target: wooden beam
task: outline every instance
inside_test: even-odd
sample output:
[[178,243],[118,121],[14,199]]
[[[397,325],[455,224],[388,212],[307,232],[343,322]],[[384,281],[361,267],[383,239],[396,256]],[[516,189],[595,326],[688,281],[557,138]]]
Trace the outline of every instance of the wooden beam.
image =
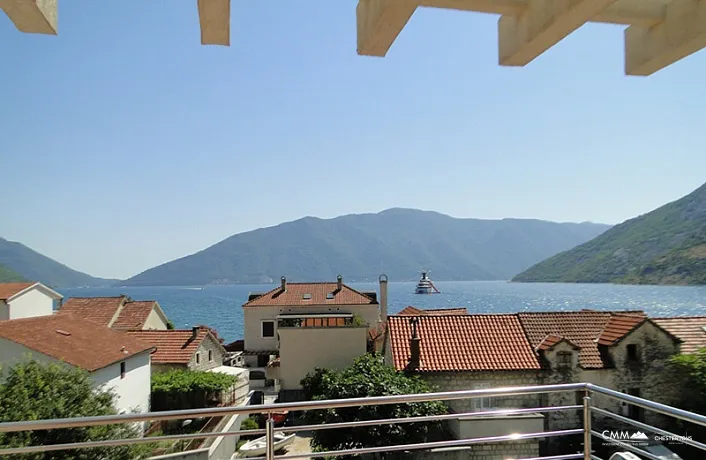
[[674,0],[666,6],[663,21],[651,28],[635,26],[628,27],[625,31],[625,71],[627,75],[644,76],[650,75],[706,47],[706,0]]
[[530,0],[526,10],[518,16],[502,15],[499,21],[499,61],[501,65],[510,66],[524,66],[549,49],[582,25],[596,16],[617,0]]
[[202,45],[217,45],[230,46],[230,0],[197,0],[201,33],[201,41]]
[[359,0],[356,11],[357,21],[357,51],[359,55],[377,56],[381,57],[385,56],[390,47],[413,14],[419,4],[419,0]]
[[0,0],[0,7],[7,15],[14,24],[18,30],[27,33],[32,33],[56,35],[58,30],[58,13],[57,0]]

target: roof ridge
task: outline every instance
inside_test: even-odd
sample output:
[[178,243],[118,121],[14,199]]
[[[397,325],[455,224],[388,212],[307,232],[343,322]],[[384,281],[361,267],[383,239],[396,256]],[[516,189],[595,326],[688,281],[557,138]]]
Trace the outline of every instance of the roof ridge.
[[670,319],[706,319],[706,315],[690,315],[688,316],[677,316],[657,317],[648,317],[653,320]]

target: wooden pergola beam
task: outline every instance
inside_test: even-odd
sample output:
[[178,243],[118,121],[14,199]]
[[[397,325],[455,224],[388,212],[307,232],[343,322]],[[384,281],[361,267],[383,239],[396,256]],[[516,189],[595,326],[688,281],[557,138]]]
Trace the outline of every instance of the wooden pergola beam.
[[510,66],[524,66],[555,45],[564,38],[614,3],[617,0],[530,0],[524,12],[518,16],[502,15],[498,23],[499,37],[499,61],[501,65]]
[[0,0],[0,7],[14,24],[18,30],[27,33],[47,34],[56,35],[58,30],[58,13],[57,0]]
[[197,0],[201,33],[201,45],[217,45],[230,46],[230,0]]
[[642,76],[650,75],[706,47],[706,0],[674,0],[665,7],[664,18],[659,24],[650,28],[635,26],[628,27],[625,31],[625,71],[627,75]]
[[360,0],[356,8],[357,28],[357,51],[359,55],[363,55],[384,57],[399,34],[411,17],[419,4],[419,0]]

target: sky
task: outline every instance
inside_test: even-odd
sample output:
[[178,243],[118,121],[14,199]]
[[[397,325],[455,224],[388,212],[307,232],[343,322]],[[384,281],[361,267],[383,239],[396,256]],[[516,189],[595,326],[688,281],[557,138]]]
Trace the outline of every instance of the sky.
[[508,217],[615,224],[686,195],[706,181],[706,149],[704,145],[706,52],[697,53],[648,78],[624,76],[623,27],[589,23],[524,68],[500,67],[497,62],[497,15],[419,8],[384,59],[356,55],[356,0],[232,1],[230,47],[201,46],[196,1],[103,0],[94,2],[59,2],[59,36],[20,34],[0,11],[0,173],[3,191],[0,237],[20,242],[71,267],[95,276],[125,278],[164,262],[196,252],[231,235],[308,216],[329,217],[401,207],[433,210],[454,216],[497,219]]

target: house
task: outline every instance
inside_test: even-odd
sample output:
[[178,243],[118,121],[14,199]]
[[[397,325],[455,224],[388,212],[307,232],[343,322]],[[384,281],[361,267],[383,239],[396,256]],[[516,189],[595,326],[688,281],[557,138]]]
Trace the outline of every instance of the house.
[[150,367],[150,357],[153,347],[128,335],[70,314],[40,316],[4,321],[0,321],[0,363],[7,367],[28,357],[44,362],[58,362],[86,370],[98,387],[114,391],[116,395],[116,408],[120,413],[129,411],[145,412],[149,411],[151,374]]
[[60,314],[66,313],[76,315],[116,330],[126,331],[133,330],[168,330],[170,322],[157,301],[135,301],[124,295],[114,297],[84,297],[70,298],[59,310]]
[[408,306],[396,314],[399,316],[414,316],[433,315],[437,316],[446,315],[467,315],[468,313],[466,308],[457,308],[435,309],[420,309],[413,306]]
[[63,299],[62,295],[38,282],[17,283],[0,283],[0,320],[8,320],[32,317],[52,315],[54,310],[54,302],[60,303]]
[[153,372],[164,372],[175,369],[183,369],[203,371],[211,370],[222,366],[226,350],[210,331],[207,327],[201,326],[186,330],[142,330],[126,332],[130,336],[156,348],[151,359]]
[[272,380],[276,390],[281,389],[280,396],[283,400],[298,398],[302,379],[317,367],[340,368],[350,365],[356,357],[365,354],[369,346],[370,329],[378,328],[386,314],[387,279],[384,275],[380,277],[381,299],[379,304],[376,292],[360,292],[344,284],[342,276],[338,276],[336,282],[292,283],[282,276],[281,285],[265,293],[252,294],[243,306],[245,327],[243,356],[250,369],[250,384],[255,388],[260,380],[265,387]]

